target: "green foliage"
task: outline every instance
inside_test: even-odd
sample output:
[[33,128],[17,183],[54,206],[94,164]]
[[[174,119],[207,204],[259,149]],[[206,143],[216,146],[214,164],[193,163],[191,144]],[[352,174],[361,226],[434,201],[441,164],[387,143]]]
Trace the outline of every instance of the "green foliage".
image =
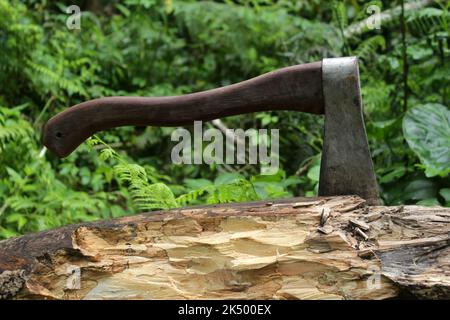
[[414,11],[407,17],[407,21],[408,27],[411,32],[416,35],[434,35],[438,31],[442,29],[448,31],[449,21],[449,16],[448,11],[444,9],[436,8],[430,7],[432,8],[424,8],[418,11]]
[[[220,174],[213,183],[206,179],[185,179],[185,185],[188,192],[180,195],[176,198],[173,192],[169,186],[160,180],[170,181],[168,177],[154,174],[154,168],[149,167],[145,168],[137,164],[129,163],[106,143],[96,136],[88,141],[90,147],[101,144],[104,148],[100,152],[100,159],[104,161],[112,158],[118,162],[113,168],[116,178],[119,183],[125,183],[129,191],[134,204],[139,211],[152,210],[171,209],[190,204],[197,203],[224,203],[250,201],[260,199],[252,183],[239,174],[231,173]],[[252,177],[252,180],[258,178]]]
[[7,148],[9,143],[16,141],[25,142],[29,142],[29,138],[33,131],[29,123],[20,117],[20,111],[23,107],[18,107],[9,109],[1,107],[0,110],[0,152]]
[[86,192],[77,191],[70,188],[62,181],[55,176],[54,169],[51,165],[42,155],[35,136],[35,132],[29,122],[25,120],[21,114],[24,106],[8,109],[0,106],[0,130],[1,134],[0,163],[0,214],[0,237],[9,237],[26,232],[42,230],[74,222],[89,221],[100,218],[110,217],[110,212],[107,207],[107,202],[114,199],[113,195],[102,192],[90,195]]
[[384,50],[386,46],[385,38],[381,35],[377,35],[366,39],[360,43],[355,51],[355,53],[358,57],[363,59],[367,59],[372,57],[372,55],[377,54],[377,49],[379,48],[382,50]]
[[425,167],[425,173],[427,177],[433,177],[437,175],[444,177],[450,173],[450,110],[439,104],[425,104],[408,110],[403,120],[403,129],[405,138],[411,148],[418,156]]
[[[57,159],[42,148],[40,132],[46,120],[67,107],[92,98],[123,95],[152,96],[174,95],[208,89],[237,82],[284,66],[315,61],[328,57],[359,55],[367,134],[383,200],[387,204],[450,205],[449,124],[448,107],[450,82],[449,61],[449,4],[443,0],[406,13],[406,58],[403,53],[398,2],[386,1],[249,1],[134,0],[118,1],[92,1],[99,5],[82,4],[81,30],[69,30],[66,25],[68,1],[18,0],[0,0],[0,170],[0,239],[72,223],[115,217],[143,211],[210,203],[221,203],[296,196],[313,196],[317,194],[322,144],[323,119],[309,114],[270,111],[221,119],[228,128],[280,128],[280,162],[282,170],[272,176],[259,175],[259,167],[246,165],[173,165],[170,160],[172,128],[119,128],[100,133],[64,159]],[[380,30],[363,27],[359,32],[348,34],[349,27],[368,18],[367,7],[374,4],[392,13],[392,18],[382,22]]]

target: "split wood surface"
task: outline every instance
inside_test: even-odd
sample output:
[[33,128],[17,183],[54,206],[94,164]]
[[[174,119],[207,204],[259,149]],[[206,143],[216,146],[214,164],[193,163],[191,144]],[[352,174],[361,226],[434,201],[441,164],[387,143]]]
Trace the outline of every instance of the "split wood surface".
[[148,213],[111,220],[80,224],[6,240],[0,242],[0,298],[27,299],[374,299],[403,298],[450,299],[450,208],[437,207],[403,206],[396,207],[368,206],[361,198],[354,196],[295,198],[286,200],[194,207]]

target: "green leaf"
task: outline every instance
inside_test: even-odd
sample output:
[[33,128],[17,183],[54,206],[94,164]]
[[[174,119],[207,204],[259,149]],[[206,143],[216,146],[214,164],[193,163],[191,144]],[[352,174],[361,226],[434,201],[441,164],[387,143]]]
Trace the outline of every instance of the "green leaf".
[[437,188],[435,184],[431,180],[423,179],[417,179],[408,184],[402,193],[404,200],[422,200],[426,199],[435,198],[437,192]]
[[14,214],[11,214],[7,216],[6,221],[9,223],[13,223],[13,222],[17,223],[17,228],[19,231],[24,227],[27,222],[26,216],[25,218],[24,215],[17,213]]
[[212,183],[210,180],[206,179],[190,179],[186,178],[188,179],[184,179],[184,185],[189,189],[201,189],[206,187],[212,185]]
[[427,177],[432,177],[438,175],[444,177],[450,173],[450,112],[445,106],[438,104],[425,104],[409,110],[406,114],[403,120],[403,130],[405,138],[411,148],[419,158],[426,168],[425,173]]
[[0,228],[0,238],[8,238],[13,237],[19,235],[18,233],[12,230],[1,227]]
[[437,199],[435,198],[428,198],[430,199],[425,199],[417,202],[416,204],[418,205],[427,206],[439,206],[441,205]]
[[156,183],[145,187],[141,187],[132,191],[133,200],[141,210],[168,209],[177,208],[179,206],[175,199],[174,195],[168,186],[163,183]]
[[311,167],[308,172],[307,175],[308,178],[313,181],[317,182],[319,181],[320,171],[320,165],[316,165],[312,167]]
[[100,151],[100,155],[99,156],[100,160],[104,161],[108,159],[113,157],[114,153],[112,149],[108,148],[105,148]]
[[118,10],[126,17],[128,17],[130,15],[130,11],[126,6],[119,4],[117,4],[115,5]]
[[210,203],[223,203],[238,202],[258,200],[260,199],[253,186],[252,183],[244,179],[240,179],[228,184],[224,184],[217,186],[216,190],[208,197],[207,202]]
[[[401,127],[401,120],[403,120],[399,117],[400,118],[396,118],[382,121],[378,121],[370,122],[368,126],[368,133],[371,137],[379,139],[386,139],[387,136],[394,131],[396,131],[398,127]],[[378,111],[380,108],[379,106],[375,104],[374,109]],[[379,91],[375,94],[380,95]],[[374,114],[377,111],[373,111]]]
[[284,170],[278,170],[276,174],[270,175],[260,175],[252,176],[250,180],[251,180],[252,183],[257,182],[268,182],[273,183],[282,182],[285,178],[286,174],[285,174]]
[[334,9],[333,11],[335,18],[340,28],[344,28],[347,27],[348,23],[347,13],[346,11],[346,7],[344,3],[339,1],[335,1],[333,4]]
[[442,188],[441,190],[440,188],[439,194],[444,198],[446,202],[450,202],[450,188]]
[[223,173],[219,175],[218,175],[214,182],[215,186],[220,185],[232,183],[236,181],[244,178],[241,174],[237,173]]
[[301,182],[302,184],[302,179],[299,177],[293,176],[288,177],[288,178],[281,182],[284,187],[287,187],[300,184]]
[[408,55],[412,57],[414,60],[418,60],[422,59],[427,58],[433,55],[433,50],[430,48],[424,48],[416,46],[412,47],[408,47],[407,50]]
[[401,177],[406,173],[406,169],[404,166],[400,165],[390,169],[392,170],[390,170],[388,173],[382,176],[379,181],[382,184],[391,182],[396,180]]
[[256,193],[260,199],[266,199],[281,198],[285,197],[292,196],[292,194],[285,190],[285,189],[281,183],[279,183],[257,182],[253,184]]

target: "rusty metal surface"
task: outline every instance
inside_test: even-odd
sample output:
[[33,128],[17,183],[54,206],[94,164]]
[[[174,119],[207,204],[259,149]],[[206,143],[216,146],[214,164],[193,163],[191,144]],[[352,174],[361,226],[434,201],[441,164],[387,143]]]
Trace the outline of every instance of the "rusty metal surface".
[[319,191],[319,196],[348,195],[352,194],[361,196],[370,204],[375,205],[380,203],[377,184],[367,140],[363,117],[358,64],[358,59],[354,57],[324,59],[322,63],[322,81],[325,111],[324,142],[320,172]]

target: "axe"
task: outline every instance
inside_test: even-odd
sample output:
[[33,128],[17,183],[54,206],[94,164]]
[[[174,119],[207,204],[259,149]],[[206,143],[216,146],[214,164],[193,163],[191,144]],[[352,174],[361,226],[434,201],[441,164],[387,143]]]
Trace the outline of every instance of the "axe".
[[358,65],[357,57],[328,58],[317,62],[286,67],[239,83],[211,90],[178,96],[158,97],[109,97],[91,100],[71,107],[51,118],[46,124],[43,131],[43,141],[46,147],[61,158],[67,156],[89,137],[96,132],[120,126],[179,126],[191,124],[196,120],[208,121],[228,116],[271,110],[291,110],[325,115],[324,140],[320,169],[319,196],[348,195],[352,194],[362,196],[370,204],[379,204],[378,190],[364,125]]

